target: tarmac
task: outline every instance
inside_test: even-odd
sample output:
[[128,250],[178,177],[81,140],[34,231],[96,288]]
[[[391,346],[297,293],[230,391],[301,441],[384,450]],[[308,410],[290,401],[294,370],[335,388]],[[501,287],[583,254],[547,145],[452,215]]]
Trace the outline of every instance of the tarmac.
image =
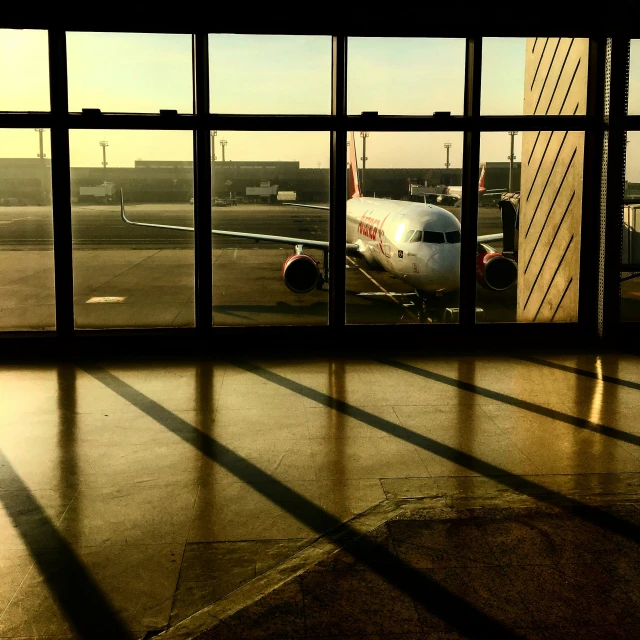
[[[192,233],[129,226],[120,221],[119,207],[109,206],[73,206],[73,244],[75,318],[76,328],[194,327],[194,261]],[[282,264],[292,251],[291,247],[213,236],[213,324],[219,326],[262,325],[322,325],[328,322],[328,288],[301,295],[288,291],[281,278]],[[2,207],[0,211],[0,330],[54,329],[55,323],[51,215],[48,207]],[[417,323],[417,298],[412,288],[383,271],[374,271],[350,258],[345,264],[347,280],[347,322],[359,324],[380,323]],[[328,240],[328,216],[326,212],[267,205],[242,205],[213,209],[213,220],[215,228]],[[127,205],[127,215],[135,221],[191,226],[194,220],[190,205]],[[478,288],[478,306],[484,309],[485,321],[513,321],[515,317],[515,289],[499,294]],[[499,229],[499,211],[491,208],[483,215],[480,232],[489,233]],[[308,251],[321,262],[322,252]],[[454,294],[447,306],[458,306]]]
[[[76,205],[72,208],[75,320],[78,329],[117,328],[194,327],[194,237],[188,232],[134,227],[121,222],[118,206]],[[292,252],[292,247],[214,236],[212,253],[213,271],[213,324],[219,326],[290,325],[322,325],[328,322],[328,288],[301,295],[289,291],[281,279],[282,264]],[[0,330],[42,330],[55,328],[54,289],[51,212],[49,207],[0,207]],[[411,287],[383,271],[374,270],[353,259],[346,259],[347,324],[393,324],[418,322],[417,296]],[[328,240],[328,212],[278,205],[240,205],[213,208],[214,228],[315,239]],[[516,286],[505,292],[491,292],[478,285],[476,306],[484,311],[477,320],[487,322],[516,322]],[[127,215],[135,221],[186,226],[193,226],[192,205],[132,205],[127,205]],[[622,283],[622,319],[640,319],[640,281],[635,279]],[[479,234],[488,234],[502,231],[498,208],[480,209]],[[443,306],[458,307],[456,295],[451,294]],[[323,260],[322,252],[309,251],[319,262]],[[450,208],[458,216],[461,210]]]

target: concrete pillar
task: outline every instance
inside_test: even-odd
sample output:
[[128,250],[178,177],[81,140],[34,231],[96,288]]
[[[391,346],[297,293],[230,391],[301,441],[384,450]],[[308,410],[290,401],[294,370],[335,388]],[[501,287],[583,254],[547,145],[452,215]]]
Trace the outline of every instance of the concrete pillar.
[[[523,132],[518,269],[518,299],[517,320],[524,322],[557,322],[578,321],[578,295],[584,137],[583,132],[551,131]],[[588,64],[588,39],[568,38],[528,38],[526,47],[524,115],[583,115],[586,111],[586,83]]]

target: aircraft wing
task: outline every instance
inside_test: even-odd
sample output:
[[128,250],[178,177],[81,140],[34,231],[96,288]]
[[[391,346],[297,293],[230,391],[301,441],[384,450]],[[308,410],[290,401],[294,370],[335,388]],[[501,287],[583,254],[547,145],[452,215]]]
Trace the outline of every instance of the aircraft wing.
[[498,233],[496,234],[491,234],[479,236],[477,238],[478,243],[485,243],[498,241],[503,239],[503,233]]
[[[301,245],[310,248],[325,251],[329,251],[329,242],[309,239],[291,237],[220,230],[212,229],[212,235],[252,240],[256,242],[267,242],[291,245],[292,246]],[[193,232],[195,228],[183,226],[136,222],[128,219],[126,216],[123,200],[121,200],[121,219],[127,224],[135,226],[166,229]],[[359,251],[358,245],[354,243],[347,243],[347,255],[358,255]]]
[[304,204],[300,204],[292,202],[286,202],[281,204],[288,206],[293,206],[313,209],[330,211],[330,207],[323,205]]

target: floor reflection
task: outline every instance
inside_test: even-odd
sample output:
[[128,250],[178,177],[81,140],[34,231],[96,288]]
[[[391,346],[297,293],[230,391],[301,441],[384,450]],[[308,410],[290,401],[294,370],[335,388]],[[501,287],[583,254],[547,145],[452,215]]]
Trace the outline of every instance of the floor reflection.
[[[331,410],[328,420],[326,442],[331,448],[329,455],[329,464],[333,481],[333,513],[343,514],[346,510],[347,506],[345,480],[346,482],[345,454],[346,440],[349,434],[345,432],[345,415],[338,411]],[[328,362],[329,380],[329,391],[332,398],[348,398],[348,386],[345,374],[345,365],[343,361],[332,361]]]
[[[587,524],[635,543],[640,538],[638,526],[583,500],[578,492],[611,493],[620,487],[640,493],[639,435],[631,430],[634,415],[608,423],[612,408],[631,407],[635,389],[607,382],[621,373],[614,361],[586,355],[559,370],[495,357],[495,377],[484,361],[474,358],[353,363],[337,358],[311,363],[198,363],[80,369],[62,364],[51,370],[55,378],[55,405],[39,416],[26,403],[19,411],[12,405],[5,433],[10,452],[0,452],[0,471],[14,491],[0,491],[0,562],[20,544],[37,562],[36,576],[25,581],[26,567],[12,569],[5,583],[16,585],[5,612],[0,607],[0,635],[65,635],[68,621],[94,631],[99,622],[115,638],[160,624],[204,604],[196,595],[199,582],[209,582],[208,598],[221,597],[214,566],[242,566],[236,578],[246,581],[350,517],[382,500],[381,479],[433,481],[441,488],[438,499],[472,495],[484,483],[515,495],[562,507]],[[526,454],[534,460],[545,455],[559,473],[532,475],[513,471],[518,447],[509,435],[535,430],[541,424],[556,438],[528,440]],[[425,588],[438,596],[424,606],[453,610],[461,604],[446,591],[399,566],[392,573],[405,576],[417,598]],[[20,428],[37,458],[53,460],[51,471],[36,473],[25,467],[39,487],[35,490],[21,476]],[[510,431],[501,427],[484,408],[490,405],[517,413]],[[376,574],[385,551],[375,546],[359,558]],[[390,381],[411,400],[395,410],[385,384]],[[311,459],[311,473],[299,477],[283,470],[292,456],[299,468]],[[555,395],[577,411],[550,409],[553,385]],[[179,581],[181,564],[188,555],[188,580]],[[32,378],[25,376],[24,395],[37,391]],[[636,465],[634,473],[618,473],[626,459]],[[405,449],[421,464],[415,474]],[[525,413],[532,418],[526,425],[517,423]],[[145,463],[144,474],[130,467]],[[51,611],[62,611],[54,624]],[[471,611],[482,624],[493,624]],[[14,395],[19,395],[20,385],[14,381]],[[224,579],[230,591],[236,582]],[[306,446],[313,456],[302,458]]]
[[[461,389],[456,390],[459,397],[459,401],[455,406],[457,429],[457,447],[460,451],[464,451],[473,455],[475,451],[474,445],[477,434],[474,421],[477,409],[476,400],[473,395],[470,401],[465,396],[467,392]],[[464,359],[458,361],[457,366],[458,371],[457,376],[458,380],[463,380],[475,385],[475,361]],[[464,476],[457,481],[458,489],[464,493],[466,493],[471,490],[473,481],[470,477]]]
[[595,372],[597,376],[592,392],[591,405],[589,413],[589,420],[594,423],[598,423],[602,421],[602,408],[604,389],[604,384],[602,378],[603,375],[601,358],[599,356],[595,358]]
[[[70,504],[73,499],[80,513],[82,513],[82,495],[78,490],[82,472],[78,463],[77,440],[77,394],[76,381],[77,371],[74,365],[67,364],[57,366],[58,418],[57,449],[58,467],[58,481],[61,499],[64,504]],[[79,520],[74,520],[76,526]],[[76,538],[78,533],[76,528],[75,534]]]

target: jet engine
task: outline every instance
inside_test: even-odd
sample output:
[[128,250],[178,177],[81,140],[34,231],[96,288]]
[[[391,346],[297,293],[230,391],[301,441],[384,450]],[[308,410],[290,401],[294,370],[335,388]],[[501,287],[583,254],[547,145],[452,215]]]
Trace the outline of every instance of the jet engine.
[[510,288],[517,281],[517,263],[513,260],[495,251],[490,247],[482,244],[477,255],[476,267],[478,283],[487,289],[497,291],[503,291]]
[[310,292],[317,287],[322,278],[318,262],[309,255],[302,253],[297,253],[288,257],[283,264],[282,273],[283,280],[288,288],[295,293],[301,294]]

